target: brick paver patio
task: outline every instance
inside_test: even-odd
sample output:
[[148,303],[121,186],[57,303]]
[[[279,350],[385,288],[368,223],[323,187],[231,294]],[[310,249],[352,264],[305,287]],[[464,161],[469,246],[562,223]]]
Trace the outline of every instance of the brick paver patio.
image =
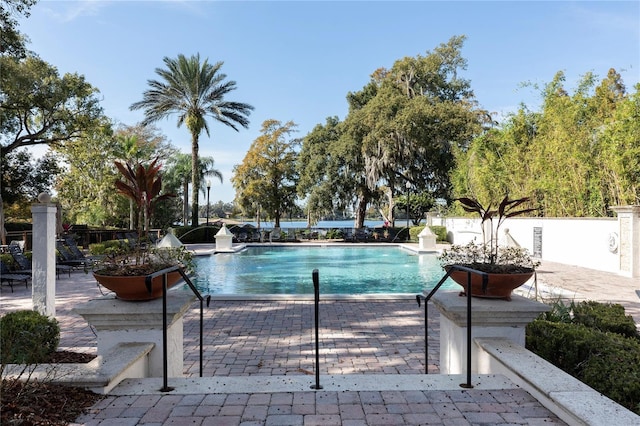
[[[448,425],[565,424],[524,390],[512,388],[503,390],[379,391],[321,391],[258,393],[208,393],[183,395],[165,394],[108,396],[77,420],[78,424],[97,425],[282,425],[348,425],[443,424]],[[230,301],[213,300],[210,307],[205,310],[204,344],[204,377],[243,376],[308,375],[314,373],[313,304],[310,300],[264,300]],[[320,306],[321,374],[348,374],[420,374],[424,372],[424,310],[417,305],[413,296],[395,300],[323,300]],[[632,296],[634,288],[640,288],[639,281],[599,272],[549,263],[548,269],[541,268],[541,281],[573,291],[578,297],[606,301],[620,301],[635,316],[640,310]],[[56,316],[61,325],[61,347],[81,348],[88,347],[95,351],[96,337],[86,322],[72,311],[77,304],[102,295],[91,275],[75,272],[57,279]],[[195,303],[185,318],[185,376],[198,376],[198,307]],[[4,285],[0,292],[1,312],[31,308],[31,289],[15,286],[14,292]],[[438,316],[435,309],[430,309],[429,346],[429,372],[438,372]]]

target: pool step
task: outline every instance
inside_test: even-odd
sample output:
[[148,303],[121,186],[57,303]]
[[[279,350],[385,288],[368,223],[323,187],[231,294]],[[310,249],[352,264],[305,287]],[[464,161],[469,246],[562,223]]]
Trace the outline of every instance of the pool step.
[[[245,376],[194,378],[170,378],[168,385],[174,389],[169,394],[185,395],[189,394],[218,393],[224,394],[235,393],[264,393],[312,391],[311,386],[315,384],[315,376],[304,375],[294,376]],[[417,374],[413,375],[395,374],[391,375],[379,374],[355,375],[325,375],[320,377],[320,383],[323,391],[399,391],[422,390],[462,390],[460,384],[466,382],[466,375]],[[162,378],[145,378],[143,379],[126,379],[111,391],[109,395],[133,395],[168,394],[159,390],[163,387]],[[492,375],[472,375],[474,389],[487,390],[496,390],[515,389],[519,388],[504,375],[490,374]]]

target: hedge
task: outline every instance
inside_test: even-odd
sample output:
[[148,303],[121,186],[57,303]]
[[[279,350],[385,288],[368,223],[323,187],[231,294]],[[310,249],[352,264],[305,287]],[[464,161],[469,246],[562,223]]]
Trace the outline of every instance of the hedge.
[[[633,411],[640,414],[640,340],[632,318],[624,315],[624,308],[619,305],[606,304],[595,302],[582,302],[566,306],[560,303],[555,306],[551,314],[544,315],[527,326],[526,339],[526,347],[530,350],[604,395]],[[632,331],[629,324],[633,325]]]
[[[447,231],[445,226],[430,226],[431,231],[436,235],[437,242],[447,242]],[[410,237],[412,241],[418,241],[418,236],[426,226],[415,226],[410,228]]]

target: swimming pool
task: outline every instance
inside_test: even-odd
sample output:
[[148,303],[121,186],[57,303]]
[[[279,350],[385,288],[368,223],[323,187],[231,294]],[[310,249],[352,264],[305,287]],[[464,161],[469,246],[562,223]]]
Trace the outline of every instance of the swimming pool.
[[[193,282],[203,294],[313,294],[312,271],[318,268],[320,281],[320,293],[328,294],[420,293],[426,288],[433,288],[444,274],[435,254],[418,254],[396,247],[316,246],[270,247],[250,247],[238,253],[221,253],[211,256],[197,257],[196,262],[197,275]],[[455,283],[448,281],[444,287],[457,288]]]

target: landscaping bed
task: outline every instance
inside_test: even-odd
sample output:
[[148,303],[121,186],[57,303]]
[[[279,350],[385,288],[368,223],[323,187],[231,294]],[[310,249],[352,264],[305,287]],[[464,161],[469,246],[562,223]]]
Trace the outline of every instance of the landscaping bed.
[[632,317],[625,315],[624,308],[620,305],[599,303],[590,301],[567,305],[560,302],[554,304],[553,309],[527,326],[526,348],[604,395],[639,415],[640,413],[640,336]]
[[[84,389],[59,385],[36,381],[23,382],[16,380],[2,380],[0,388],[1,403],[0,414],[0,424],[5,425],[64,425],[74,422],[76,418],[98,401],[104,397]],[[86,363],[94,359],[96,355],[67,351],[58,351],[52,353],[45,362],[50,363]]]

